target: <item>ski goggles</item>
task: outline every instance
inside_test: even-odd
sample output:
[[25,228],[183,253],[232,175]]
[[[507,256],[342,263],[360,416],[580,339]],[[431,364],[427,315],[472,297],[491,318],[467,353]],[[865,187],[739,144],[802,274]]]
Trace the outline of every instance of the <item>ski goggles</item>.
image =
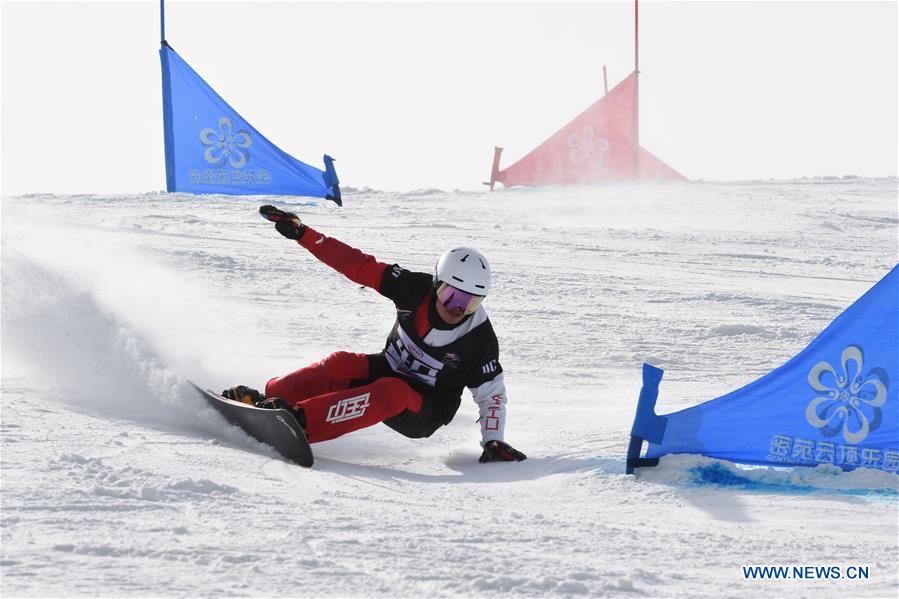
[[466,315],[472,314],[477,310],[485,296],[476,295],[465,292],[445,283],[440,283],[437,289],[436,294],[438,300],[448,311],[452,312],[460,309]]

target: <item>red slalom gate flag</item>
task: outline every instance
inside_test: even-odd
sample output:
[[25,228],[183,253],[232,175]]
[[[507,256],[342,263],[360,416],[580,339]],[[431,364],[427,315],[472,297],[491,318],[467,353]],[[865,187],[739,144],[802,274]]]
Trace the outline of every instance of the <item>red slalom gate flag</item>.
[[502,170],[498,168],[500,148],[495,153],[490,185],[500,181],[505,187],[583,184],[607,181],[619,181],[655,179],[687,180],[682,175],[636,144],[635,136],[636,100],[636,73],[632,73],[605,95],[535,149],[514,164]]

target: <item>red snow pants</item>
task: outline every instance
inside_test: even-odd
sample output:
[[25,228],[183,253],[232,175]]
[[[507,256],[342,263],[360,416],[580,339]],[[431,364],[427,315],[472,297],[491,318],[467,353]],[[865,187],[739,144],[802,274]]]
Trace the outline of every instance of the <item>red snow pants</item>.
[[307,438],[311,444],[332,439],[353,431],[376,424],[408,410],[418,413],[422,406],[422,396],[401,379],[392,377],[382,377],[369,382],[370,370],[367,355],[347,352],[335,352],[318,362],[281,377],[272,378],[266,385],[265,392],[266,397],[279,397],[296,408],[302,408],[307,424]]

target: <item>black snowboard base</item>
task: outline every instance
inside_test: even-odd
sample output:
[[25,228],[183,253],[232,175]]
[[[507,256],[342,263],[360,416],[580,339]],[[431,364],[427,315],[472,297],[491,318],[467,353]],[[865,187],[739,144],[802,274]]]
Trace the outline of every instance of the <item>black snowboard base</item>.
[[305,467],[311,467],[313,463],[313,456],[311,448],[301,427],[289,410],[279,409],[266,409],[230,400],[210,391],[191,383],[204,398],[232,424],[237,426],[256,439],[272,447],[285,458]]

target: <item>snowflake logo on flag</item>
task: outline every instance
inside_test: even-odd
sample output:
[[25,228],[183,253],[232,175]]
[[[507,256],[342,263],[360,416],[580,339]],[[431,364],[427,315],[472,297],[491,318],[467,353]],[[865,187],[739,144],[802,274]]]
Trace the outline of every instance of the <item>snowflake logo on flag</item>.
[[248,132],[242,131],[235,132],[231,118],[223,117],[218,120],[218,130],[208,127],[203,129],[200,133],[201,142],[207,147],[204,153],[205,160],[211,164],[220,164],[227,160],[228,164],[233,168],[242,168],[250,158],[246,149],[250,147],[252,140]]
[[591,125],[587,125],[583,129],[581,133],[571,133],[568,137],[567,142],[570,149],[569,156],[569,161],[575,164],[586,162],[591,169],[599,169],[603,167],[609,151],[610,143],[607,137],[596,137],[594,129]]
[[875,368],[863,376],[864,360],[862,347],[850,344],[841,353],[841,374],[828,361],[822,361],[813,366],[808,375],[808,383],[820,394],[808,404],[805,414],[807,421],[813,426],[819,429],[824,436],[831,437],[841,433],[847,443],[856,444],[864,441],[868,434],[879,428],[882,420],[881,406],[885,405],[889,381],[887,374],[882,368]]

